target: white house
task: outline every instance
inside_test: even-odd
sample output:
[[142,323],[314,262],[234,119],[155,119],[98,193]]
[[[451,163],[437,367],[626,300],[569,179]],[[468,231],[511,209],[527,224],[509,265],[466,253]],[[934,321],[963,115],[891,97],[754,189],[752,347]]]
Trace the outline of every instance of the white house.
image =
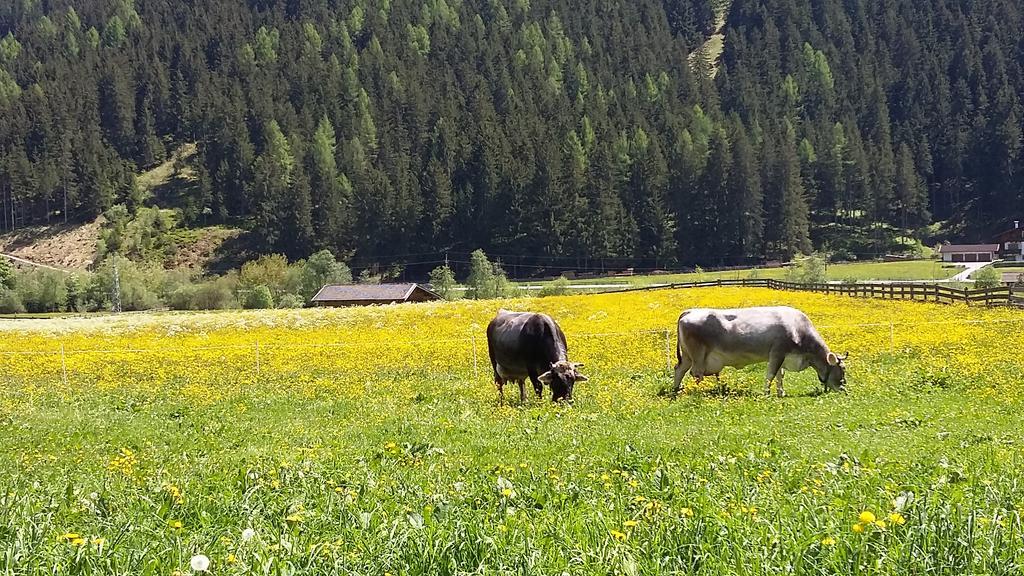
[[1000,244],[965,244],[961,245],[949,244],[941,245],[939,251],[944,262],[989,262],[996,259],[996,255],[1000,248]]

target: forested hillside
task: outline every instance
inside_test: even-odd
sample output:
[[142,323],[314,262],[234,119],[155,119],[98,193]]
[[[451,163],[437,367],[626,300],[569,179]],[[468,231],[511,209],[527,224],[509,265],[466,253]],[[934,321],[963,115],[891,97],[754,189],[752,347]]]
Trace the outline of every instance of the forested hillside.
[[483,247],[493,254],[519,255],[535,261],[611,259],[643,266],[732,263],[782,257],[819,247],[861,258],[889,251],[899,236],[930,237],[924,227],[937,218],[981,232],[1022,211],[1020,170],[1024,46],[1021,10],[1013,0],[734,0],[727,16],[723,57],[712,79],[710,63],[694,53],[715,26],[715,6],[710,0],[429,0],[208,0],[197,3],[172,0],[12,0],[0,6],[0,229],[58,220],[85,220],[123,203],[130,212],[150,202],[134,183],[134,173],[162,162],[180,144],[196,142],[199,184],[175,203],[185,224],[235,223],[251,229],[261,249],[301,257],[321,248],[382,264]]

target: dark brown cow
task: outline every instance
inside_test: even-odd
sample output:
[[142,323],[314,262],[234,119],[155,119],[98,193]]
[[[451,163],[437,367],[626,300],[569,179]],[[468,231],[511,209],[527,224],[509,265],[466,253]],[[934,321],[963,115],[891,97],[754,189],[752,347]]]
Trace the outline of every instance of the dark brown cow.
[[567,347],[565,335],[555,321],[545,314],[499,310],[496,316],[487,327],[488,351],[500,400],[504,400],[503,387],[507,381],[518,382],[521,402],[525,402],[525,380],[529,378],[538,396],[542,394],[543,384],[548,384],[552,393],[552,402],[564,399],[571,402],[575,382],[587,381],[587,377],[577,371],[584,364],[568,362],[567,357]]

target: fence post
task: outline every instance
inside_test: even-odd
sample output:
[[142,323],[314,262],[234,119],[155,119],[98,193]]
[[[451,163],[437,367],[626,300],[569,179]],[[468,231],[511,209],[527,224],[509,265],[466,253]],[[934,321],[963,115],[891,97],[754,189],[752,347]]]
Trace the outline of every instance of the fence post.
[[477,338],[474,333],[472,336],[473,369],[474,377],[475,381],[479,379],[478,363],[477,344]]
[[65,354],[65,350],[63,342],[61,342],[60,347],[61,360],[62,376],[62,381],[65,387],[69,386],[68,385],[68,380],[66,366]]
[[258,377],[261,372],[260,357],[260,347],[258,339],[255,343],[255,351],[256,373]]

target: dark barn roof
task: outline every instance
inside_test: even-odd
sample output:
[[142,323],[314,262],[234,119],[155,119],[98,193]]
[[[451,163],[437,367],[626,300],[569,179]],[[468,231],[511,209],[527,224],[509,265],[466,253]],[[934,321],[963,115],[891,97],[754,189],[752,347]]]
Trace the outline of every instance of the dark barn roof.
[[418,284],[407,283],[403,284],[367,284],[345,285],[326,285],[312,298],[312,302],[319,304],[330,304],[334,303],[351,305],[370,304],[381,304],[410,301],[441,300],[440,296]]
[[999,250],[999,244],[967,244],[961,245],[947,244],[940,246],[940,253],[961,253],[984,252],[995,252]]

